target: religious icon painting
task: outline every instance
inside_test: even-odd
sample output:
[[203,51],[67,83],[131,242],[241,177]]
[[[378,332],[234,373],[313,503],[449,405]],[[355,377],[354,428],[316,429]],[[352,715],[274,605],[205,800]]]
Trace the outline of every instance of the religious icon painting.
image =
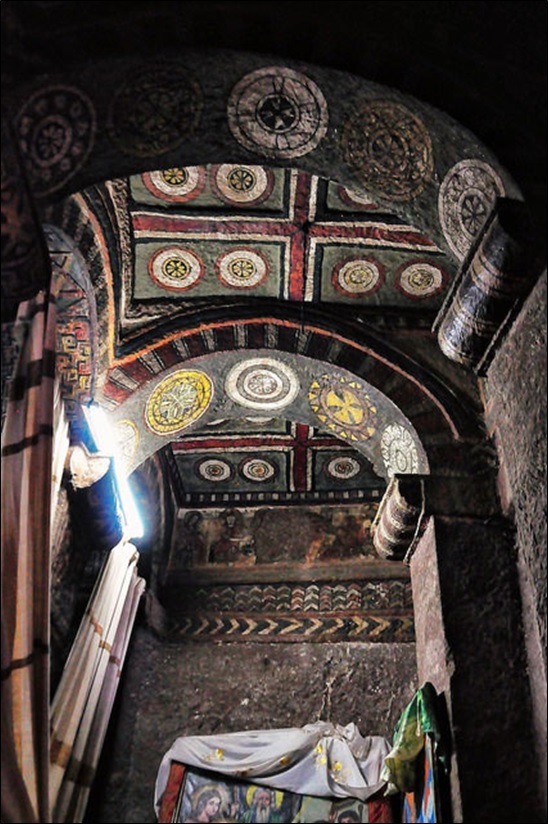
[[[350,797],[338,798],[303,795],[267,786],[237,781],[225,774],[199,770],[172,760],[158,816],[159,824],[188,824],[196,822],[210,822],[214,824],[307,824],[363,824],[370,821],[379,824],[390,824],[401,819],[396,814],[393,799],[384,796],[380,792],[365,801]],[[222,750],[218,755],[222,760]]]

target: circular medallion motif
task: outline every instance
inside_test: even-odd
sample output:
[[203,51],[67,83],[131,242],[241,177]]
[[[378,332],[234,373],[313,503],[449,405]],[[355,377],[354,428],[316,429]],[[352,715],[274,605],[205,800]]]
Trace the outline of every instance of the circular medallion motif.
[[379,207],[372,199],[369,195],[362,195],[352,190],[342,186],[338,186],[337,191],[340,200],[348,206],[356,209],[368,211],[373,210],[377,210]]
[[300,385],[296,374],[285,363],[267,358],[257,358],[242,362],[232,367],[226,378],[225,390],[230,399],[245,407],[264,410],[271,410],[283,408],[295,400],[300,390]]
[[17,118],[18,139],[31,185],[35,195],[46,195],[62,187],[86,162],[94,143],[96,127],[95,110],[89,98],[80,90],[71,86],[58,85],[36,92],[24,105]]
[[406,201],[418,196],[431,180],[433,171],[432,145],[429,134],[423,122],[405,106],[394,102],[376,100],[362,105],[344,124],[342,134],[342,149],[345,162],[356,171],[365,188],[397,201]]
[[326,374],[313,381],[309,389],[308,397],[311,408],[321,423],[342,438],[353,441],[362,441],[367,440],[375,433],[377,424],[377,410],[363,387],[358,381],[344,377],[333,377]]
[[215,483],[225,481],[231,478],[233,474],[231,465],[221,459],[206,459],[199,462],[196,466],[196,471],[199,476],[205,480]]
[[180,203],[187,202],[194,199],[202,192],[205,182],[205,168],[196,166],[190,167],[177,167],[143,174],[143,183],[152,194],[165,201]]
[[230,288],[249,289],[256,287],[264,282],[268,274],[269,268],[266,259],[260,254],[248,248],[240,248],[220,255],[215,265],[216,272],[221,282]]
[[247,166],[225,164],[212,167],[210,174],[211,188],[215,194],[226,203],[251,206],[260,204],[268,198],[272,192],[274,184],[274,175],[272,171],[259,166]]
[[171,374],[159,383],[149,397],[145,411],[145,417],[147,424],[152,431],[161,435],[174,433],[196,421],[209,407],[213,392],[213,384],[206,374],[198,371],[186,370],[181,370]]
[[416,299],[426,298],[435,296],[443,291],[447,278],[446,273],[438,266],[426,261],[417,261],[411,264],[402,266],[396,274],[396,286],[408,297]]
[[125,470],[130,466],[137,449],[139,442],[139,432],[137,426],[130,420],[122,420],[117,422],[114,428],[114,434],[117,446],[117,456],[120,460]]
[[243,461],[240,466],[240,471],[243,477],[251,481],[261,483],[274,477],[276,473],[276,467],[271,463],[265,460],[256,458],[251,458]]
[[489,164],[478,160],[464,159],[451,168],[441,184],[438,201],[439,216],[443,232],[448,244],[459,260],[464,258],[485,222],[497,197],[505,195],[504,186],[499,176]]
[[332,284],[338,292],[348,297],[359,297],[376,292],[384,281],[384,268],[377,262],[369,258],[354,258],[340,262],[334,269],[332,275]]
[[196,285],[203,276],[205,270],[202,262],[192,251],[175,247],[167,247],[154,253],[149,260],[148,269],[151,278],[159,287],[175,291],[185,291]]
[[134,69],[123,84],[113,95],[108,118],[108,130],[111,138],[121,151],[139,157],[157,156],[178,146],[196,127],[202,111],[202,94],[199,86],[178,63],[163,61],[138,69]]
[[394,423],[387,426],[382,435],[381,442],[381,452],[387,473],[390,477],[396,474],[414,474],[418,472],[419,466],[419,458],[415,443],[413,438],[409,431],[399,424]]
[[327,464],[326,470],[329,475],[337,480],[347,480],[352,478],[359,474],[361,467],[359,461],[352,457],[348,456],[332,458]]
[[290,158],[302,156],[314,150],[327,131],[328,113],[326,101],[318,86],[305,75],[284,67],[266,67],[244,76],[235,86],[230,95],[227,112],[229,127],[235,139],[247,149],[274,158]]

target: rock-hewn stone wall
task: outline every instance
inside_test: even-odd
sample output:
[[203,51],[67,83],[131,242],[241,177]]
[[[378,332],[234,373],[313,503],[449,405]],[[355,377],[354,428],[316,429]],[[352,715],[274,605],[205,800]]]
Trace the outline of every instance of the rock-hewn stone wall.
[[344,725],[354,721],[363,735],[382,735],[391,740],[396,722],[417,688],[414,644],[309,644],[241,643],[217,645],[198,643],[172,645],[158,642],[148,630],[139,627],[133,637],[117,703],[94,792],[89,803],[86,820],[96,822],[155,822],[153,803],[155,777],[162,757],[178,736],[300,726],[321,719]]

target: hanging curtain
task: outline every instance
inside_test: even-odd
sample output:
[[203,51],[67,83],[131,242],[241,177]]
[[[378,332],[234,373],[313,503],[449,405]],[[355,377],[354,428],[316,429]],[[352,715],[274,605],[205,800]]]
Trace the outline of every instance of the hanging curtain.
[[54,823],[81,822],[85,811],[90,789],[101,751],[140,597],[144,589],[144,580],[137,575],[138,552],[132,544],[122,542],[111,550],[93,591],[52,703],[51,716],[51,749],[50,800]]
[[50,526],[52,475],[52,446],[56,337],[56,309],[53,297],[42,290],[33,298],[20,304],[14,329],[20,348],[15,373],[11,382],[1,441],[1,501],[2,523],[1,543],[2,677],[1,698],[2,822],[50,822],[48,786],[49,766],[49,655]]

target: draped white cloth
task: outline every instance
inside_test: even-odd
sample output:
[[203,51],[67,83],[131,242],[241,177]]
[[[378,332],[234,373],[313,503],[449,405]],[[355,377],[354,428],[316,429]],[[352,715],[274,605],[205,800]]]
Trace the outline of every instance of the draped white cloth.
[[19,355],[11,384],[2,433],[1,509],[2,515],[1,547],[2,665],[2,821],[48,822],[49,678],[50,536],[52,474],[56,332],[56,308],[54,296],[42,290],[33,298],[20,304],[13,334],[19,344]]
[[300,728],[244,731],[220,735],[180,737],[176,739],[161,761],[156,780],[154,805],[158,816],[172,761],[222,774],[233,779],[262,785],[305,795],[359,798],[364,801],[387,784],[381,777],[384,760],[390,749],[388,740],[380,736],[362,736],[354,723],[343,726],[319,721]]
[[112,549],[96,584],[60,680],[51,708],[50,802],[54,823],[81,822],[102,747],[140,597],[144,588],[144,580],[137,575],[138,552],[131,543],[122,543]]

